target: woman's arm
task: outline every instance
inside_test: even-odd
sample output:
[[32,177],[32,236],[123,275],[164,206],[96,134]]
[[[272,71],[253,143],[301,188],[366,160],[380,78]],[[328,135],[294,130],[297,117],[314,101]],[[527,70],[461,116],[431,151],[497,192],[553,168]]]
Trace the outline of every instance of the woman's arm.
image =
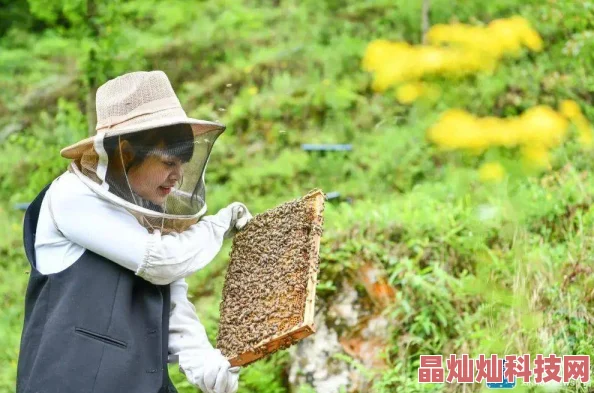
[[221,210],[215,215],[205,217],[184,232],[164,235],[157,231],[151,234],[125,209],[101,198],[80,181],[74,174],[67,173],[57,179],[48,195],[50,199],[50,207],[56,228],[65,238],[122,266],[133,271],[138,275],[155,284],[164,285],[192,274],[210,263],[220,250],[225,235],[238,224],[238,219],[243,226],[246,220],[239,218],[244,211],[244,218],[249,217],[247,210],[241,203],[234,203]]
[[178,356],[181,352],[190,348],[201,350],[205,349],[210,350],[214,349],[208,339],[206,332],[197,315],[194,305],[188,300],[187,295],[188,286],[184,278],[171,283],[171,300],[169,332],[169,354]]
[[169,354],[178,356],[180,368],[190,382],[204,391],[212,391],[224,393],[230,393],[237,391],[239,368],[230,368],[230,364],[218,349],[214,349],[209,341],[204,328],[196,314],[194,306],[187,298],[187,284],[184,279],[171,283],[171,309],[169,331]]

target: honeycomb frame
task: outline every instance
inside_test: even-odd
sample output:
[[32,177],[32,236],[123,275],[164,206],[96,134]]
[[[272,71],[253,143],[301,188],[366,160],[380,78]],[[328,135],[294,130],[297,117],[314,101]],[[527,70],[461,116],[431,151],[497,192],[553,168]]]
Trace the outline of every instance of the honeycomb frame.
[[[257,344],[252,346],[240,353],[228,353],[222,349],[223,353],[227,358],[232,366],[244,366],[270,355],[279,350],[285,349],[303,339],[315,333],[316,329],[314,322],[314,318],[317,276],[319,264],[319,254],[321,231],[323,223],[323,213],[326,196],[321,190],[315,189],[299,199],[307,203],[309,218],[312,227],[319,227],[319,231],[309,231],[311,244],[313,248],[309,254],[307,260],[299,260],[299,264],[307,264],[307,282],[305,286],[305,296],[296,301],[304,301],[303,314],[296,322],[294,317],[284,318],[283,323],[284,329],[278,331],[270,337],[261,339]],[[221,315],[221,321],[225,320],[224,315],[226,310],[224,306],[225,300],[225,289],[220,307]],[[232,272],[233,257],[232,257],[225,279],[225,288]],[[242,276],[237,276],[232,278],[237,285],[245,285],[248,283],[242,283]],[[221,332],[225,330],[222,323],[217,338],[217,347],[219,347]],[[241,246],[234,241],[233,247]],[[278,299],[282,298],[282,294],[277,293]],[[250,227],[245,227],[248,232]],[[246,299],[252,301],[255,299]]]

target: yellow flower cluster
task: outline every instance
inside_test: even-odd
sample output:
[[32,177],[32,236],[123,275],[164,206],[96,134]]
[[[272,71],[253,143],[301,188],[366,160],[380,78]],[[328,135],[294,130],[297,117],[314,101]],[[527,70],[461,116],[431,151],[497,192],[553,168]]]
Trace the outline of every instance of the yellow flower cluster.
[[560,105],[560,112],[573,122],[578,130],[579,134],[578,139],[581,144],[587,147],[591,147],[593,144],[593,137],[590,123],[587,119],[582,113],[579,106],[576,102],[569,100],[564,100]]
[[467,150],[480,153],[491,147],[498,147],[511,148],[518,147],[525,162],[537,167],[545,168],[549,166],[549,150],[563,143],[567,136],[569,127],[569,120],[573,121],[580,132],[580,143],[591,146],[592,140],[592,132],[591,125],[582,113],[577,103],[567,100],[561,103],[559,113],[548,106],[537,106],[529,109],[519,116],[508,118],[487,117],[479,118],[465,111],[457,109],[448,110],[441,117],[427,132],[428,139],[445,150]]
[[526,111],[520,116],[512,118],[502,118],[490,117],[478,118],[463,110],[454,109],[446,111],[439,120],[428,132],[429,139],[446,149],[460,149],[483,150],[489,147],[499,146],[506,147],[515,147],[521,145],[531,145],[536,144],[547,148],[558,146],[564,138],[567,131],[568,122],[566,118],[548,106],[537,106]]
[[384,40],[378,40],[369,44],[366,50],[363,61],[363,68],[367,71],[375,73],[372,88],[377,91],[384,91],[393,86],[403,83],[421,80],[424,76],[435,75],[462,76],[483,70],[494,68],[495,63],[491,58],[483,56],[479,53],[459,49],[428,46],[413,46],[403,42],[391,42]]
[[533,51],[540,51],[543,47],[543,42],[539,34],[532,28],[527,20],[519,16],[515,16],[510,18],[494,20],[485,27],[480,27],[461,24],[445,25],[442,24],[433,26],[427,33],[427,40],[433,44],[454,44],[478,52],[485,52],[488,56],[493,57],[498,59],[506,55],[520,55],[523,45]]
[[399,86],[396,91],[396,96],[397,100],[403,104],[410,104],[417,100],[418,98],[422,96],[434,99],[438,97],[439,93],[438,89],[434,86],[421,82],[409,82],[411,83],[406,83]]
[[[384,91],[391,87],[407,83],[417,82],[428,76],[436,76],[459,77],[483,71],[492,71],[501,57],[507,54],[518,54],[523,45],[532,50],[541,50],[542,40],[536,31],[532,29],[527,21],[519,16],[511,18],[495,20],[485,27],[480,27],[461,24],[447,25],[436,25],[429,30],[427,35],[430,45],[413,46],[405,42],[393,42],[386,40],[377,40],[370,43],[366,49],[362,63],[363,69],[374,74],[373,87],[375,91]],[[410,101],[415,94],[396,93],[408,97],[403,102]],[[405,91],[412,91],[408,86]]]
[[495,162],[490,162],[482,165],[479,169],[479,178],[484,182],[496,182],[502,179],[505,175],[505,170],[503,166],[499,163]]

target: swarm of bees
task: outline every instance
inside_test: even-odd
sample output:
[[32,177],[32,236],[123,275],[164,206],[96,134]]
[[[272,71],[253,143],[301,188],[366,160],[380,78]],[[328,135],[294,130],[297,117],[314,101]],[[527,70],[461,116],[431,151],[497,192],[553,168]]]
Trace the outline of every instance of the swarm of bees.
[[[262,345],[279,337],[279,344],[274,346],[274,351],[286,348],[296,342],[294,338],[282,335],[304,323],[304,315],[308,293],[308,282],[314,281],[313,289],[315,293],[315,282],[319,265],[318,247],[323,225],[323,202],[320,209],[314,205],[315,197],[324,194],[319,190],[313,190],[303,197],[283,204],[256,216],[234,238],[220,306],[220,324],[217,339],[217,346],[225,356],[229,358],[249,352],[270,354],[270,348]],[[309,292],[313,291],[310,284]]]

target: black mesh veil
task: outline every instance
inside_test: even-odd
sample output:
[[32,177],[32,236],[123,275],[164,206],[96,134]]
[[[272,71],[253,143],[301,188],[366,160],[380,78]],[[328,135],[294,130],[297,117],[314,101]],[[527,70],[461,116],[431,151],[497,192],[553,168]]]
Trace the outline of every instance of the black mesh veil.
[[199,217],[206,209],[204,176],[206,167],[213,145],[224,129],[196,133],[190,124],[178,124],[121,135],[106,135],[96,140],[92,150],[78,162],[78,169],[87,177],[99,185],[103,194],[127,208],[147,227],[174,230],[180,223],[174,223],[176,219],[186,220]]

